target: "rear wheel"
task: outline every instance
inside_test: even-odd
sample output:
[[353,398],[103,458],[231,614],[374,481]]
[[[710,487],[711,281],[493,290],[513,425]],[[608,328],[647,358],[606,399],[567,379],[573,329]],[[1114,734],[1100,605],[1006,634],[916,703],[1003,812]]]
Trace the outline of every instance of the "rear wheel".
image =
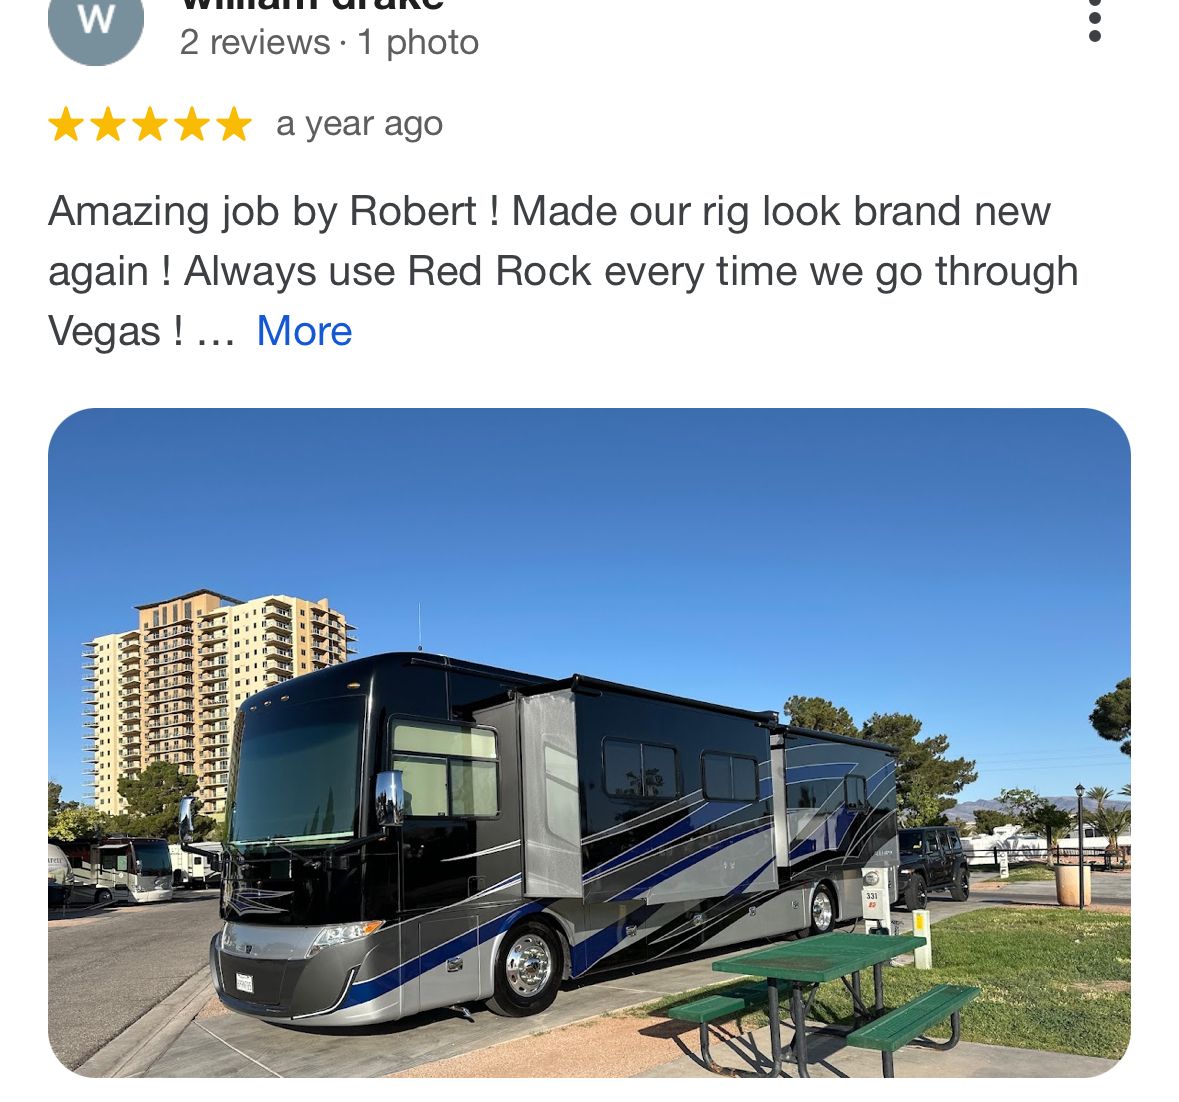
[[812,896],[810,933],[819,934],[828,932],[835,926],[835,906],[834,899],[830,890],[826,885],[819,885]]
[[905,905],[911,911],[926,908],[928,903],[928,894],[926,882],[923,876],[917,874],[912,876],[905,889]]
[[950,889],[951,898],[955,901],[962,902],[967,900],[969,896],[969,872],[964,866],[959,872],[953,885]]
[[502,940],[495,967],[495,993],[487,1003],[488,1008],[499,1015],[519,1017],[538,1013],[548,1008],[556,998],[562,971],[562,954],[559,940],[550,927],[539,921],[527,921],[512,929]]

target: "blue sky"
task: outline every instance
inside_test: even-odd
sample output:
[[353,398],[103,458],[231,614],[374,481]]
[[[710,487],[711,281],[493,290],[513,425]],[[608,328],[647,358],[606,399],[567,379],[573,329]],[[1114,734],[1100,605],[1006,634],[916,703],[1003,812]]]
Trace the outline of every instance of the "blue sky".
[[912,712],[930,733],[948,733],[953,754],[978,759],[980,779],[959,798],[990,798],[1009,785],[1065,796],[1079,783],[1119,787],[1129,780],[1129,760],[1092,731],[1086,719],[1096,698],[1129,673],[1129,448],[1116,423],[1089,411],[462,412],[145,410],[84,412],[62,424],[50,449],[49,774],[75,799],[81,790],[81,642],[97,634],[133,628],[135,605],[206,587],[246,599],[274,592],[332,601],[357,626],[360,655],[416,647],[419,601],[426,650],[559,677],[577,672],[754,709],[778,708],[792,692],[829,697],[861,721],[874,712]]

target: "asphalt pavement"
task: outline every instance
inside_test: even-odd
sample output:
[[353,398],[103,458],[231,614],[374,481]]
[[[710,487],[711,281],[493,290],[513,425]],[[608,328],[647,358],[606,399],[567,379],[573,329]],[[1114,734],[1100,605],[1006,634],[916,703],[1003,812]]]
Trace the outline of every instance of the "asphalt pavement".
[[60,1061],[72,1070],[198,972],[207,969],[208,942],[219,927],[217,891],[179,891],[171,902],[68,910],[63,918],[59,909],[50,912],[48,940],[49,993],[48,1028],[50,1045]]

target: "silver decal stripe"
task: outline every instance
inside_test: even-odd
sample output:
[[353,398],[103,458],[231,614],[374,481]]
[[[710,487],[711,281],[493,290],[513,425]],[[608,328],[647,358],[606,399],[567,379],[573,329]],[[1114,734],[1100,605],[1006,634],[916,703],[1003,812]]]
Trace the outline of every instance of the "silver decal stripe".
[[336,1002],[328,1009],[293,1016],[291,1020],[300,1020],[329,1014],[337,1010],[344,1001],[348,994],[359,970],[359,965],[350,970],[340,995]]
[[459,856],[444,858],[439,863],[445,863],[476,858],[509,850],[521,846],[521,840],[517,840],[484,850]]

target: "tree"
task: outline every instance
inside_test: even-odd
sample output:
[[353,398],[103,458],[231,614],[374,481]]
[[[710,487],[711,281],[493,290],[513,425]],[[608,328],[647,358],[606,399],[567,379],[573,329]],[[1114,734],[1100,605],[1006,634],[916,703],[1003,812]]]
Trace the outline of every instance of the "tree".
[[1117,849],[1120,835],[1129,830],[1131,823],[1131,812],[1129,808],[1123,809],[1110,809],[1102,808],[1095,817],[1095,823],[1099,831],[1106,836],[1110,846]]
[[1128,783],[1120,789],[1119,794],[1125,796],[1130,799],[1131,795],[1131,785],[1132,784]]
[[996,810],[980,809],[975,812],[974,817],[975,826],[980,833],[992,835],[997,827],[1016,824],[1018,820],[1008,813]]
[[821,697],[808,697],[793,695],[783,704],[783,711],[792,725],[853,737],[860,737],[859,729],[848,711]]
[[[120,779],[118,783],[119,793],[127,804],[125,813],[112,817],[110,826],[114,832],[178,839],[178,816],[180,798],[195,793],[198,781],[194,775],[182,773],[174,763],[154,762],[138,774]],[[194,825],[194,838],[201,839],[217,825],[211,817],[197,815]]]
[[1115,690],[1096,699],[1094,711],[1090,714],[1089,721],[1100,737],[1120,744],[1121,752],[1131,755],[1131,679],[1128,677],[1118,683]]
[[1095,811],[1099,815],[1103,809],[1106,800],[1113,796],[1113,791],[1107,787],[1101,786],[1091,786],[1084,794],[1086,798],[1094,802],[1095,806]]
[[943,733],[920,740],[921,722],[912,715],[876,713],[864,723],[861,734],[863,738],[888,744],[898,750],[897,787],[898,818],[908,825],[937,825],[944,821],[943,813],[956,805],[955,797],[966,785],[978,780],[974,762],[964,759],[947,759],[945,755],[949,748],[949,737]]
[[62,789],[62,785],[50,780],[48,783],[48,811],[51,816],[61,808],[62,804],[60,797]]
[[64,806],[50,817],[48,834],[52,837],[67,841],[100,837],[108,832],[108,817],[105,813],[90,805]]
[[998,798],[1018,820],[1026,828],[1045,836],[1048,854],[1048,865],[1054,864],[1052,849],[1055,838],[1070,826],[1072,819],[1070,815],[1056,806],[1053,802],[1029,789],[1002,789]]

